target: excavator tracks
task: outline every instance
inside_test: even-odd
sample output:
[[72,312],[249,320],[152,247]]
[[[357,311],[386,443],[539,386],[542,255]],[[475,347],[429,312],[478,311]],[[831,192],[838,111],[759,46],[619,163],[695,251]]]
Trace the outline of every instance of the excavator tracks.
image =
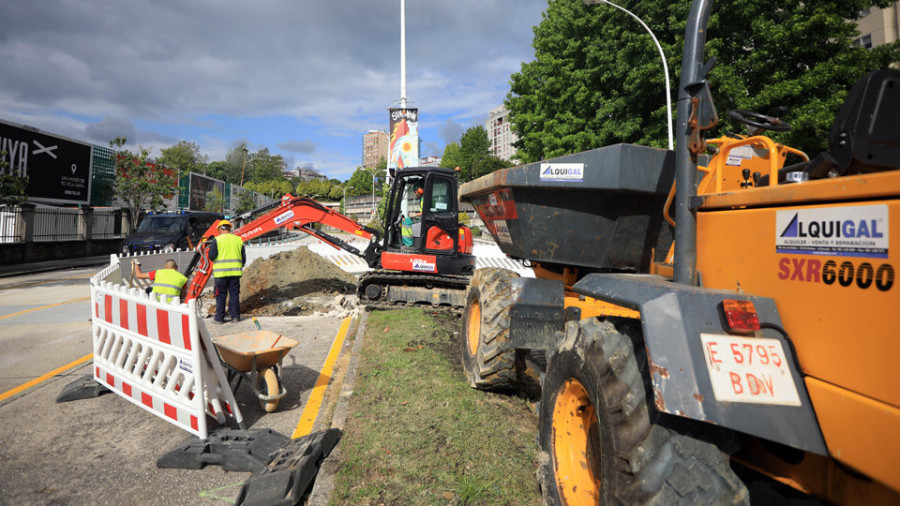
[[362,274],[357,283],[357,292],[360,304],[369,309],[396,309],[400,307],[416,305],[427,305],[437,308],[447,308],[459,312],[465,307],[466,290],[470,280],[469,276],[425,274],[416,274],[379,270]]

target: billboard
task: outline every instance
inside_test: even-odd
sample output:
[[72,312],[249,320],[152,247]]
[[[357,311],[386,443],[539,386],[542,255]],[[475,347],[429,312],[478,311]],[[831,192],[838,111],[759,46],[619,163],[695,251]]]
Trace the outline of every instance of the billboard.
[[225,201],[224,196],[225,186],[224,182],[191,172],[190,175],[190,186],[189,209],[193,211],[204,211],[223,212]]
[[388,163],[388,169],[400,169],[419,165],[418,134],[417,120],[418,114],[417,108],[390,108],[390,133]]
[[90,144],[64,138],[28,127],[0,121],[0,151],[5,152],[2,159],[9,164],[2,172],[23,176],[29,176],[29,183],[26,191],[31,201],[66,204],[90,204],[92,149]]

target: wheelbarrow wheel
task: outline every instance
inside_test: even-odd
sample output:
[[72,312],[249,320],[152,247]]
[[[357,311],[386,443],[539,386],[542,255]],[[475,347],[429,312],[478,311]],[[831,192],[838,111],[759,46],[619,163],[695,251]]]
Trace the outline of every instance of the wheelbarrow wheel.
[[[277,395],[281,390],[276,372],[273,368],[265,368],[260,373],[258,377],[258,382],[257,389],[265,396]],[[274,412],[278,407],[280,399],[269,400],[259,399],[260,405],[263,410],[268,413]]]

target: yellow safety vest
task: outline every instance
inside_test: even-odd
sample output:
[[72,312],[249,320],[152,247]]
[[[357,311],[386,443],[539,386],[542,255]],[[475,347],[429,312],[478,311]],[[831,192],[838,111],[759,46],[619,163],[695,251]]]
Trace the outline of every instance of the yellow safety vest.
[[412,227],[413,223],[411,218],[407,216],[403,220],[401,224],[401,229],[402,245],[407,246],[411,246],[414,244],[414,240]]
[[242,264],[241,250],[243,243],[240,237],[229,233],[225,233],[215,237],[218,251],[218,257],[214,259],[213,274],[215,278],[234,276],[241,276]]
[[154,277],[154,283],[152,291],[158,293],[174,296],[180,295],[182,288],[189,279],[174,269],[165,268],[157,270]]

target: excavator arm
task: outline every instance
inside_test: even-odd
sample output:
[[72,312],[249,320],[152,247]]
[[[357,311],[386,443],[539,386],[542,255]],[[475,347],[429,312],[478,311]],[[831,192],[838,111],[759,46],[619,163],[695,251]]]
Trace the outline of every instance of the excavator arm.
[[[381,242],[378,231],[364,226],[308,197],[295,197],[287,193],[276,207],[232,232],[246,242],[281,227],[300,230],[321,240],[337,249],[342,249],[365,259],[369,267],[377,267],[380,261]],[[205,233],[202,241],[197,248],[198,254],[196,264],[189,275],[190,283],[185,300],[195,299],[199,296],[212,274],[212,260],[208,257],[210,242],[218,233],[218,220]],[[338,238],[313,228],[314,223],[326,225],[361,237],[370,241],[366,249],[362,251]]]

